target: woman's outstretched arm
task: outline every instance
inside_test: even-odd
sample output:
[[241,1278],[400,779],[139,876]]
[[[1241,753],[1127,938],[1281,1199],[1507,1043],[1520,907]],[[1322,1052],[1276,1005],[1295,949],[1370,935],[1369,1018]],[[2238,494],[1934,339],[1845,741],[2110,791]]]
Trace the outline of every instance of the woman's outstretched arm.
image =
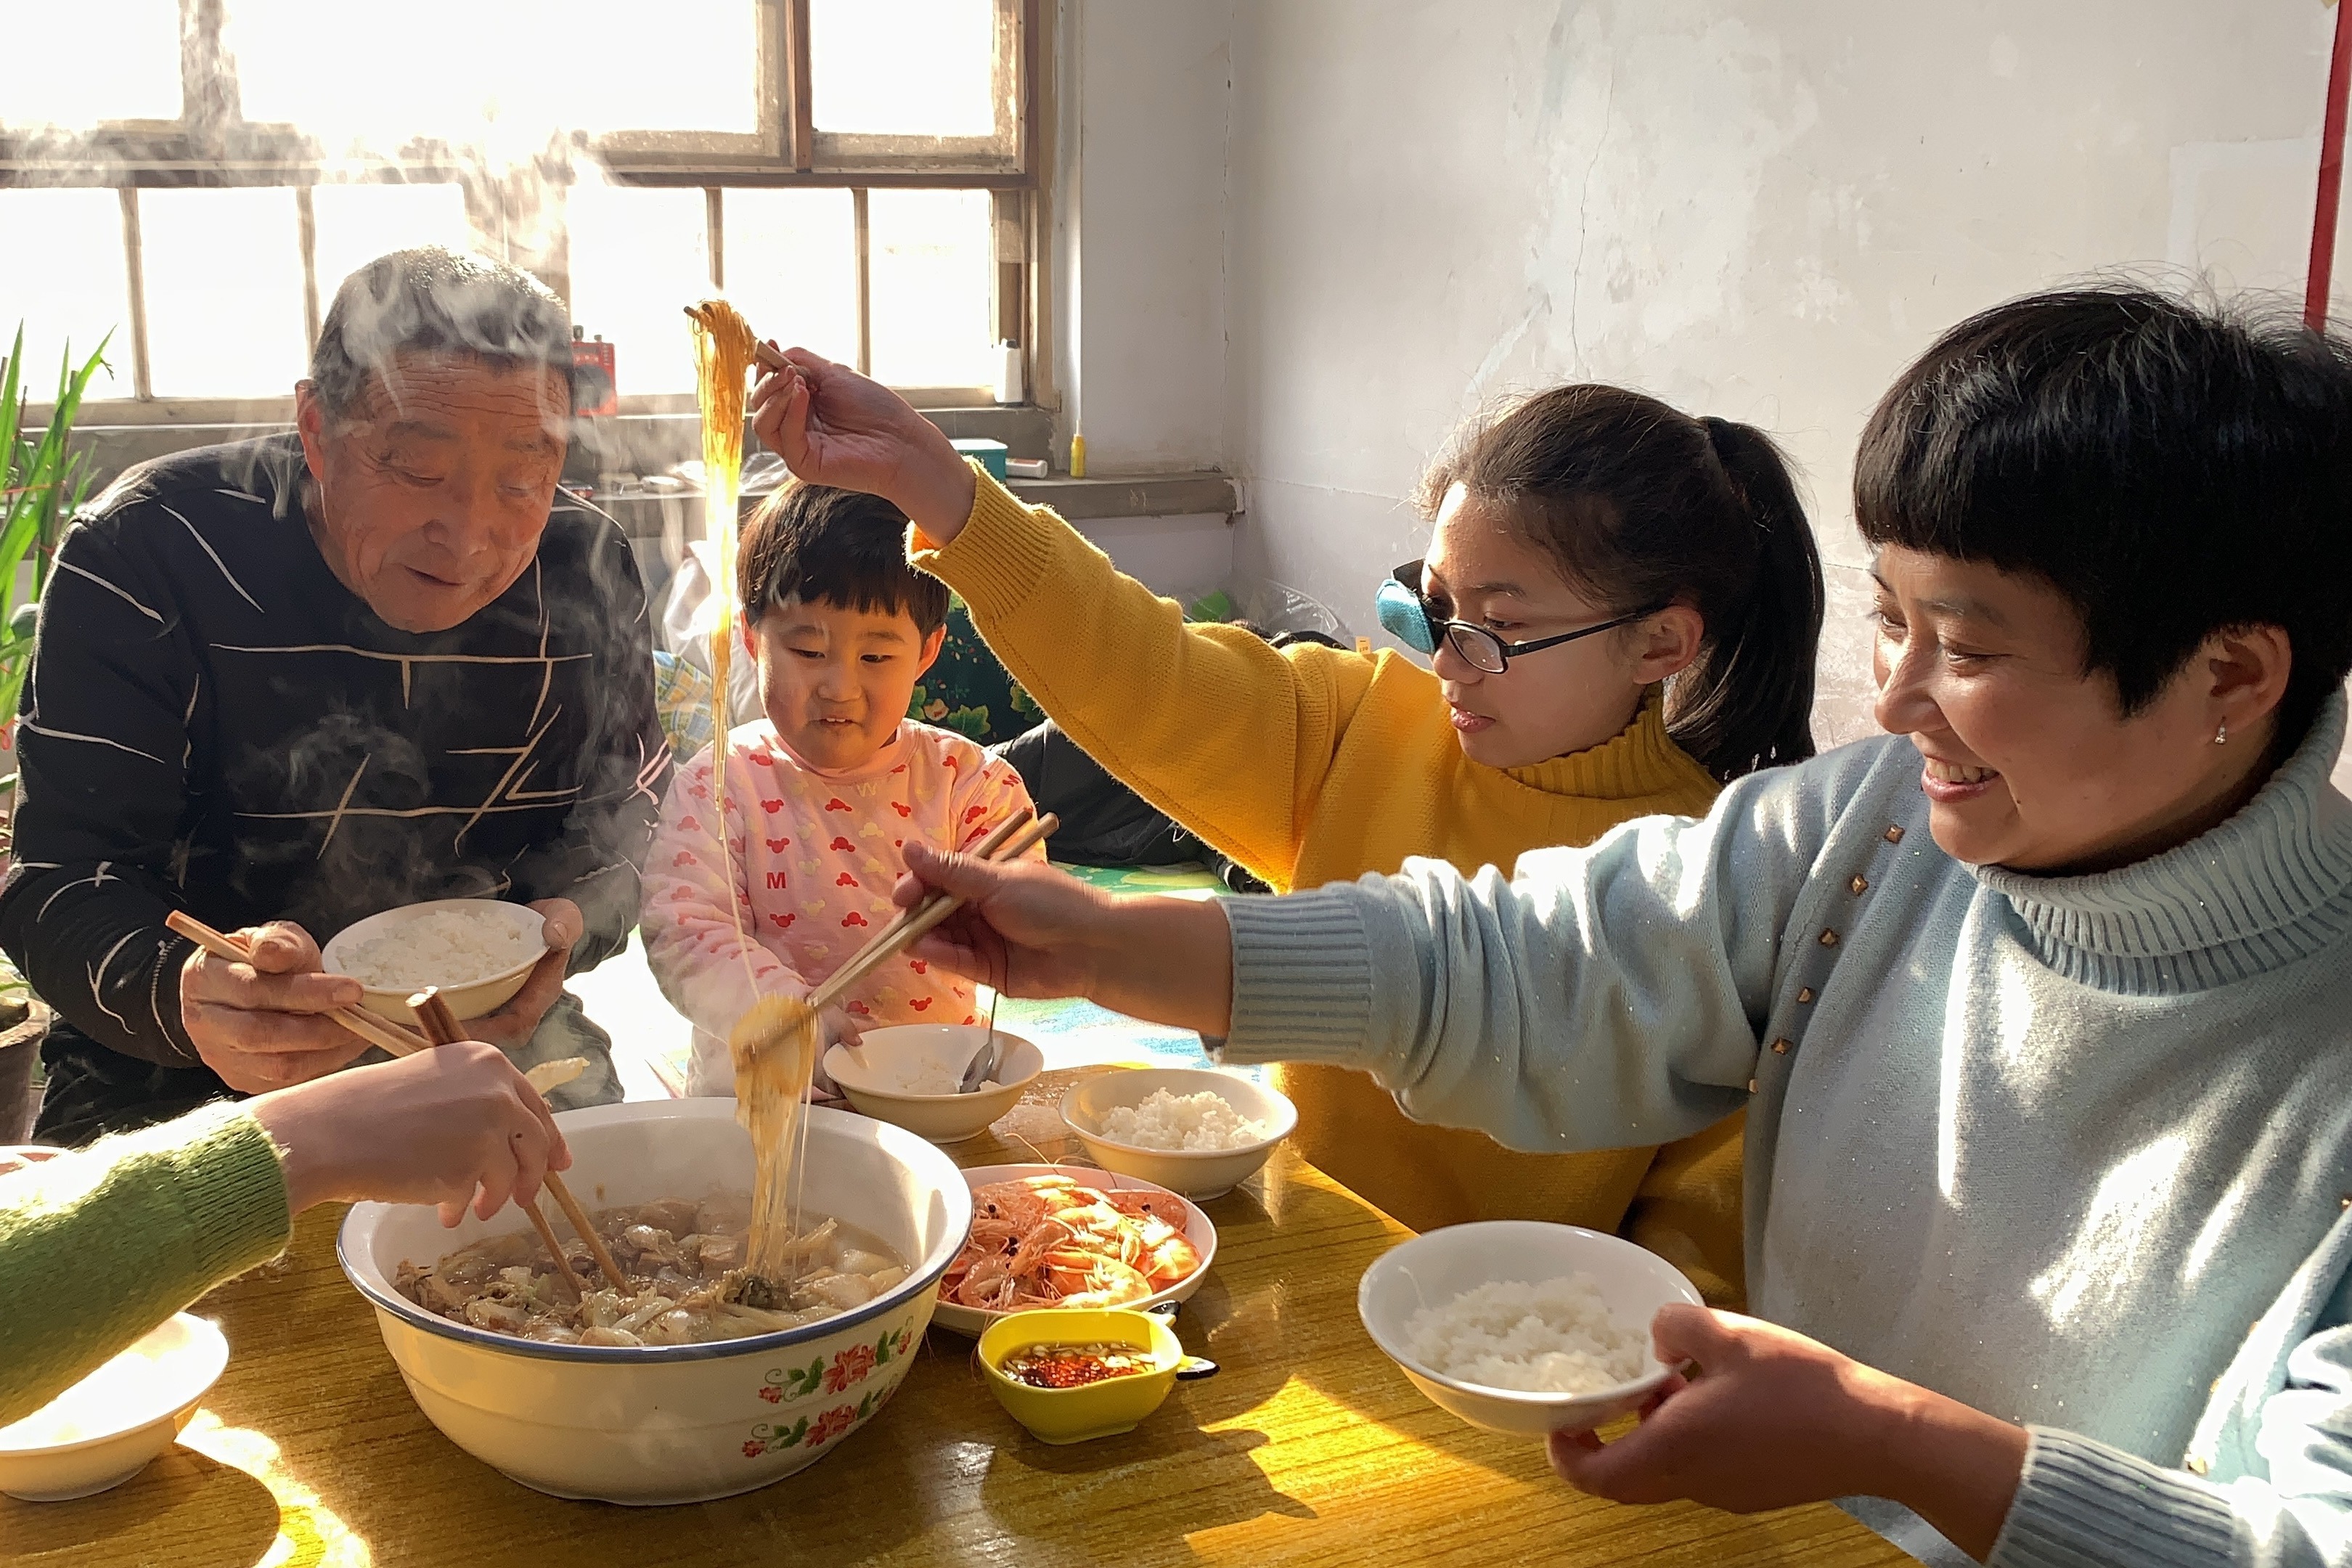
[[1028,507],[957,455],[940,432],[893,393],[848,368],[793,349],[793,374],[771,373],[754,393],[755,429],[803,479],[880,494],[908,513],[919,531],[912,560],[961,594],[990,647],[1036,700],[1097,762],[1159,809],[1280,889],[1290,885],[1300,843],[1340,739],[1370,682],[1376,664],[1365,656],[1309,645],[1278,651],[1242,626],[1188,624],[1180,606],[1118,572],[1109,559],[1048,509]]

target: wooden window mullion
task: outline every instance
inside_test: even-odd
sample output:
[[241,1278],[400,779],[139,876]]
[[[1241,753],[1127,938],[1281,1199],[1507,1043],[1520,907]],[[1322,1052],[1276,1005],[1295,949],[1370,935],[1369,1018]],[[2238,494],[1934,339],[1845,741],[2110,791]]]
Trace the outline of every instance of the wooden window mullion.
[[856,368],[860,374],[872,375],[872,299],[870,255],[869,192],[862,186],[852,190],[856,312]]
[[306,343],[315,346],[320,334],[321,316],[316,255],[316,227],[314,187],[307,184],[295,187],[302,266]]
[[153,397],[143,281],[143,251],[137,188],[127,184],[118,189],[121,213],[132,354],[134,395],[141,401],[150,400]]
[[793,168],[807,172],[814,167],[814,132],[813,116],[813,70],[811,58],[811,0],[785,0],[788,79],[786,99],[790,127],[789,153]]

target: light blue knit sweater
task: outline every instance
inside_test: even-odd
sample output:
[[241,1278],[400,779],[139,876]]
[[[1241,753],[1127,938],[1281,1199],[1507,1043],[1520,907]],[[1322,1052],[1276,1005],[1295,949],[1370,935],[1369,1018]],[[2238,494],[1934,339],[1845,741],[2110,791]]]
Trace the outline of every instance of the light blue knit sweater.
[[1514,881],[1487,869],[1468,881],[1433,861],[1288,899],[1230,900],[1236,974],[1229,1060],[1319,1060],[1370,1069],[1420,1119],[1483,1129],[1515,1149],[1562,1150],[1673,1142],[1747,1104],[1747,1251],[1751,1309],[1875,1366],[2032,1429],[2025,1475],[1990,1562],[2020,1567],[2352,1564],[2352,806],[2327,784],[2347,723],[2339,696],[2296,753],[2235,818],[2171,853],[2104,875],[2044,879],[1956,863],[1932,842],[1916,751],[1900,739],[1867,742],[1735,783],[1706,820],[1647,818],[1586,847],[1522,855]]

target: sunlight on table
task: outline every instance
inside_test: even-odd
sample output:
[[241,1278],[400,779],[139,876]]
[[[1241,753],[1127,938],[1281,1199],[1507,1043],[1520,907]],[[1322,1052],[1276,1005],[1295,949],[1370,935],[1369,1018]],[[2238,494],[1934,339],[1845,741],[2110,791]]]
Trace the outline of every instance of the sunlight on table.
[[320,1501],[317,1494],[284,1468],[278,1446],[257,1432],[226,1426],[208,1409],[200,1409],[178,1439],[182,1445],[253,1477],[267,1488],[279,1507],[279,1537],[255,1568],[368,1568],[373,1560],[367,1543]]

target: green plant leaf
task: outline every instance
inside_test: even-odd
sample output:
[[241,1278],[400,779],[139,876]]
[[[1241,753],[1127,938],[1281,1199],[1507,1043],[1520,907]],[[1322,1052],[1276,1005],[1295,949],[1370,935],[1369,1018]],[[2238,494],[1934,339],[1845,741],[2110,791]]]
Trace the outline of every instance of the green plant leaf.
[[0,491],[13,488],[13,483],[5,477],[14,471],[16,450],[23,412],[20,391],[24,326],[19,321],[13,346],[0,378]]
[[[32,643],[29,627],[18,636],[24,611],[37,602],[48,579],[50,560],[68,523],[85,500],[90,480],[85,454],[71,449],[73,426],[92,379],[102,366],[110,333],[78,367],[69,346],[61,353],[56,400],[37,441],[24,435],[30,399],[23,385],[22,353],[25,328],[20,321],[0,384],[0,624],[8,633],[0,639],[0,718],[14,714]],[[29,584],[20,584],[29,562]]]

